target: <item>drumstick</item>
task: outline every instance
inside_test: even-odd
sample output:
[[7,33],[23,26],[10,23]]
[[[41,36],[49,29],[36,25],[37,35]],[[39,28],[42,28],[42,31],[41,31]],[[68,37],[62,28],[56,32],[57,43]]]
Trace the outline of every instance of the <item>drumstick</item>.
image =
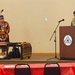
[[3,8],[0,12],[0,16],[1,14],[4,10]]

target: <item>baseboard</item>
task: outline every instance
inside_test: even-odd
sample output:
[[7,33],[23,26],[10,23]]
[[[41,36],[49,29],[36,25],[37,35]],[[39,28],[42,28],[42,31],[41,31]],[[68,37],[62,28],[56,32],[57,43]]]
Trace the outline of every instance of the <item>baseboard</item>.
[[[49,55],[47,54],[52,55],[56,54],[54,53],[39,53],[35,52],[35,54],[34,52],[31,54],[36,55],[34,54],[38,55],[38,54],[41,55],[41,54],[44,55],[44,54],[47,55],[45,54]],[[59,53],[55,53],[58,55],[59,55]]]

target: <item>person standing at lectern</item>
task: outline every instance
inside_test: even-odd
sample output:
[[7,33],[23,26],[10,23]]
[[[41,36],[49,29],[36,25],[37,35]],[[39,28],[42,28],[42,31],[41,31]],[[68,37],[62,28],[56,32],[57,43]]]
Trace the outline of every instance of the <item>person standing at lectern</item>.
[[75,26],[75,12],[74,10],[73,15],[74,17],[71,22],[71,26]]
[[[10,32],[10,27],[8,23],[9,22],[4,21],[4,16],[2,15],[0,15],[0,43],[4,42],[9,42],[9,37],[8,33]],[[2,54],[6,53],[5,52],[5,48],[2,48]],[[1,45],[2,44],[0,44],[0,45]]]

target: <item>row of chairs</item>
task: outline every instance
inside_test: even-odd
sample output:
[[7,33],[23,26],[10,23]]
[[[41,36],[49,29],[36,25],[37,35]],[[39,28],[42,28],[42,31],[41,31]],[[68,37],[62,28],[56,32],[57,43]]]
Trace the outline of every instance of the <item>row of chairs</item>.
[[[46,63],[44,66],[44,75],[61,75],[60,72],[60,67],[58,63]],[[30,65],[28,64],[17,64],[15,67],[15,75],[22,75],[20,74],[27,75],[33,75],[31,74]],[[51,67],[51,65],[57,65],[57,67],[55,66],[56,67]],[[24,66],[27,66],[27,68],[24,68]],[[22,66],[22,68],[20,67],[18,66]],[[49,65],[49,66],[48,67],[48,65]]]

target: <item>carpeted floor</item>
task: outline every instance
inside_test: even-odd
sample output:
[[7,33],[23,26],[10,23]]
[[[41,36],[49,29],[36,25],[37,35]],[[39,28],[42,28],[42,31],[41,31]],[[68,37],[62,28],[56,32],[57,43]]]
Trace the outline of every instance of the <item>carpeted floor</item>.
[[59,56],[55,57],[55,55],[53,54],[32,54],[32,55],[29,60],[27,57],[22,60],[20,58],[16,58],[6,59],[2,59],[0,60],[0,64],[17,64],[30,63],[40,63],[53,62],[62,62],[60,63],[66,62],[64,63],[71,62],[75,62],[75,60],[60,60]]

